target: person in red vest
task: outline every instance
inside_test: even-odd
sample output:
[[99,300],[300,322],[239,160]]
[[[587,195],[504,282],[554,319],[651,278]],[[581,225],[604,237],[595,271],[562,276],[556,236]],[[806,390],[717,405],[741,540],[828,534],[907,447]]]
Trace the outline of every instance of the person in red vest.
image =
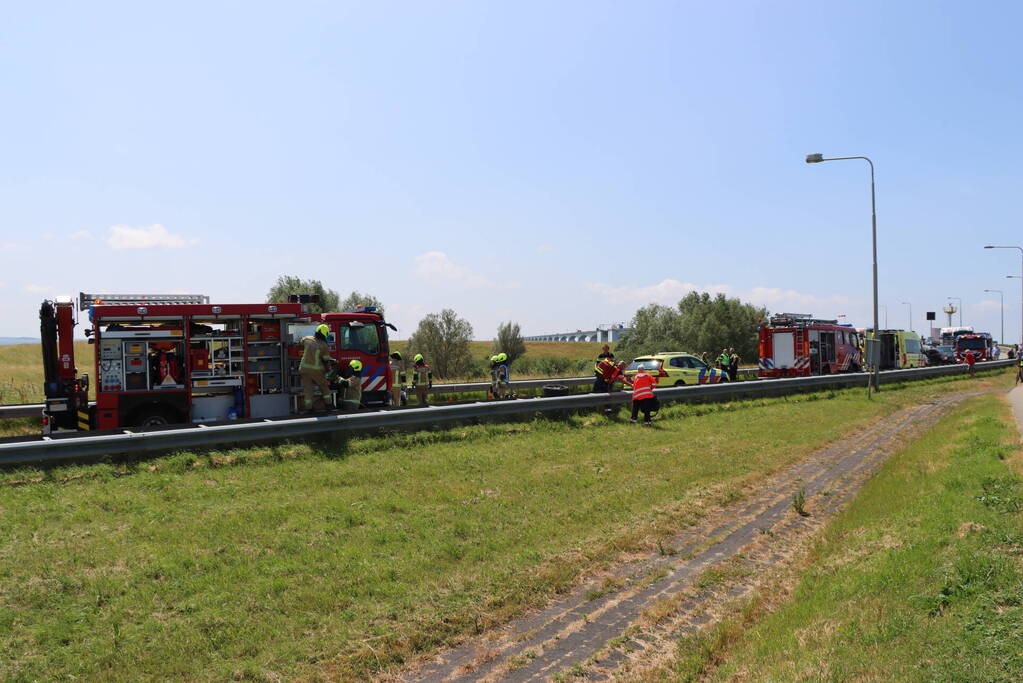
[[968,372],[972,378],[975,374],[975,364],[976,360],[972,350],[967,350],[965,357],[965,361],[968,367]]
[[636,423],[638,414],[641,409],[644,414],[644,425],[648,426],[652,424],[651,412],[656,412],[657,401],[654,394],[654,389],[658,380],[641,367],[638,372],[631,380],[633,390],[632,401],[631,423]]

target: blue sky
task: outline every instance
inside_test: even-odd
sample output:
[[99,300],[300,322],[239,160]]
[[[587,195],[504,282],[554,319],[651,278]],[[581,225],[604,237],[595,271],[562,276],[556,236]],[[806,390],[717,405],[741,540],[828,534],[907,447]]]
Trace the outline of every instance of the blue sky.
[[0,335],[34,335],[40,298],[81,291],[203,292],[222,302],[259,301],[280,273],[318,278],[344,294],[355,288],[381,297],[404,338],[423,314],[451,307],[473,322],[477,338],[491,338],[499,320],[518,320],[527,334],[572,330],[630,318],[638,305],[675,302],[690,288],[721,291],[771,308],[867,322],[871,305],[868,168],[861,161],[806,165],[805,153],[872,156],[877,166],[880,292],[891,326],[906,327],[909,301],[921,331],[924,310],[939,310],[949,296],[963,297],[966,323],[998,334],[997,288],[1005,290],[1007,339],[1020,339],[1020,303],[1018,252],[982,250],[985,243],[1020,244],[1021,148],[1020,7],[1017,3],[887,2],[692,2],[174,3],[101,3],[5,4],[0,11],[0,127],[5,133],[0,165]]

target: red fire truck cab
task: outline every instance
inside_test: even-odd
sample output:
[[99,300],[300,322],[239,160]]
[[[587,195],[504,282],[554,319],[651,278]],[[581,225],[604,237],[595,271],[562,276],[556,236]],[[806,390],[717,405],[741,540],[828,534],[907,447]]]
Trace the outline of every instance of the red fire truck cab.
[[862,365],[859,345],[860,341],[857,331],[850,325],[839,325],[836,320],[820,320],[806,314],[781,313],[771,317],[768,324],[763,324],[759,329],[759,376],[765,378],[794,377],[859,371]]
[[967,351],[972,351],[976,362],[987,361],[992,359],[993,342],[992,337],[989,333],[974,333],[970,332],[957,335],[954,342],[954,349],[957,362],[964,363]]
[[140,428],[182,423],[287,416],[298,411],[301,390],[298,369],[302,351],[301,340],[323,322],[332,328],[329,343],[332,357],[343,362],[356,358],[363,361],[364,403],[386,405],[389,388],[387,323],[374,310],[345,313],[310,314],[304,302],[214,305],[203,295],[99,295],[80,294],[79,311],[88,313],[89,327],[85,332],[94,349],[95,406],[87,402],[88,376],[78,374],[74,359],[73,332],[76,323],[72,300],[45,301],[40,311],[46,394],[43,430]]

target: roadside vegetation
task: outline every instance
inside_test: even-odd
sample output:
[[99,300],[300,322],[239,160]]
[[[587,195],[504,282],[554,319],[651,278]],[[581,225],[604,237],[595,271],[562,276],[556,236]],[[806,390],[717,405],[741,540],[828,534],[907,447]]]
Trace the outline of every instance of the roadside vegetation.
[[[211,679],[366,678],[433,650],[457,636],[477,632],[544,601],[585,574],[635,549],[651,548],[713,504],[742,498],[743,487],[897,408],[936,393],[963,390],[964,380],[948,379],[890,387],[870,401],[860,389],[743,402],[665,407],[654,429],[641,429],[596,415],[358,438],[333,446],[294,445],[171,455],[150,460],[6,471],[0,491],[0,678],[7,680],[54,678]],[[1007,372],[974,381],[973,387],[1007,384]]]
[[778,595],[763,595],[723,626],[680,641],[677,663],[660,676],[673,679],[850,680],[1023,680],[1023,488],[1018,430],[1002,397],[991,395],[974,400],[954,412],[914,443],[891,458],[825,532],[822,539],[798,571],[803,573],[787,601]]
[[[39,343],[0,346],[0,404],[34,403],[43,401],[43,374],[41,350]],[[92,367],[93,349],[86,341],[75,342],[75,354],[79,361],[79,370],[92,376],[94,372]],[[90,397],[95,398],[94,387],[90,387]]]

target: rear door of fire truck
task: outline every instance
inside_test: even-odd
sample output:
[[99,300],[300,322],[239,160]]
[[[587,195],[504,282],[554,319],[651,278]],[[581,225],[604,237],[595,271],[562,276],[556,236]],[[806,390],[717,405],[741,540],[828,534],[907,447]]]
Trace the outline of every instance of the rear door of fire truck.
[[782,370],[794,368],[796,359],[795,348],[795,332],[791,331],[774,331],[772,337],[774,355],[773,353],[774,368]]

